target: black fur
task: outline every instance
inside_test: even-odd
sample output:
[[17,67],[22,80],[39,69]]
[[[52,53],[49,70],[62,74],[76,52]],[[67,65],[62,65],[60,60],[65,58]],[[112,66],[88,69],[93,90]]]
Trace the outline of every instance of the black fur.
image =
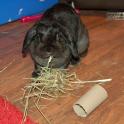
[[44,14],[43,18],[32,27],[27,33],[25,37],[23,45],[22,52],[24,56],[29,52],[34,62],[35,68],[33,75],[34,76],[38,75],[40,72],[40,67],[42,66],[46,66],[49,58],[50,56],[54,56],[50,64],[50,66],[51,66],[55,68],[64,68],[68,67],[69,64],[75,64],[80,61],[80,56],[86,53],[88,48],[89,42],[87,29],[85,28],[84,24],[82,24],[80,19],[79,17],[73,8],[69,5],[61,3],[55,5],[51,8],[47,10]]

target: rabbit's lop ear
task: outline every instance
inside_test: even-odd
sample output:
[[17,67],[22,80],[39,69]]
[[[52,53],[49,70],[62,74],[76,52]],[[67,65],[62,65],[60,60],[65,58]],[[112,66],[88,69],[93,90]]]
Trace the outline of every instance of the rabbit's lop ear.
[[23,44],[22,51],[23,58],[24,57],[26,56],[28,52],[28,48],[33,40],[33,39],[36,35],[36,27],[35,26],[31,28],[31,30],[30,28],[26,34]]
[[78,53],[76,41],[73,40],[72,36],[70,36],[70,34],[65,31],[66,32],[63,31],[59,33],[61,34],[61,36],[66,42],[66,43],[70,50],[72,55],[72,58],[78,61],[79,59],[79,54]]
[[77,44],[76,44],[74,40],[74,42],[70,41],[69,44],[69,48],[70,48],[73,59],[77,60],[78,61],[79,60],[79,56],[77,48]]
[[66,44],[69,48],[71,52],[72,56],[72,58],[76,60],[77,62],[79,59],[79,54],[78,53],[76,41],[77,41],[76,38],[76,36],[72,36],[72,34],[68,32],[68,31],[65,27],[58,23],[56,23],[57,27],[56,30],[57,28],[58,35],[57,36],[61,37],[66,43]]

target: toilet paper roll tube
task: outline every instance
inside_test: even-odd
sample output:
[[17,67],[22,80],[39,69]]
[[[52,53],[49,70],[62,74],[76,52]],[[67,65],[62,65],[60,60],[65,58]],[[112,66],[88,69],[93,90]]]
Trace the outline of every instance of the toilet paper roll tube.
[[73,105],[73,108],[75,112],[78,116],[85,117],[90,114],[93,110],[103,102],[108,96],[107,92],[101,85],[97,84],[95,85],[85,94]]

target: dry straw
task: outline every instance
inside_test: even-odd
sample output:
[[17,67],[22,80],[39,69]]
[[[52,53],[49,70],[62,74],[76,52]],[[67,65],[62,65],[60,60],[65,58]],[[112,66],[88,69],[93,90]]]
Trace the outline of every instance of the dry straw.
[[1,73],[7,69],[10,65],[12,65],[15,60],[14,58],[10,63],[7,64],[4,68],[0,69],[0,73]]
[[41,74],[39,77],[35,78],[25,78],[31,82],[25,86],[24,89],[23,99],[24,103],[24,110],[23,123],[24,123],[28,114],[28,111],[32,100],[36,108],[40,113],[46,120],[48,123],[49,124],[50,124],[50,122],[46,117],[40,110],[40,108],[45,106],[43,103],[41,106],[41,102],[44,100],[54,100],[58,98],[58,97],[62,97],[65,96],[72,91],[73,91],[82,87],[86,83],[102,83],[107,82],[112,80],[110,79],[99,80],[93,81],[82,81],[78,79],[75,73],[70,73],[69,70],[65,69],[50,68],[49,66],[51,61],[52,61],[52,57],[50,57],[48,63],[46,67],[41,67]]

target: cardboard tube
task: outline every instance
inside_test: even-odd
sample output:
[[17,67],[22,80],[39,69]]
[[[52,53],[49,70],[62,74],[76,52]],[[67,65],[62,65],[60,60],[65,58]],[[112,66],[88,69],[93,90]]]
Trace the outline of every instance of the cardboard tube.
[[86,117],[88,115],[98,106],[108,97],[107,91],[101,86],[98,84],[95,85],[85,94],[73,105],[73,108],[76,114],[81,117]]

